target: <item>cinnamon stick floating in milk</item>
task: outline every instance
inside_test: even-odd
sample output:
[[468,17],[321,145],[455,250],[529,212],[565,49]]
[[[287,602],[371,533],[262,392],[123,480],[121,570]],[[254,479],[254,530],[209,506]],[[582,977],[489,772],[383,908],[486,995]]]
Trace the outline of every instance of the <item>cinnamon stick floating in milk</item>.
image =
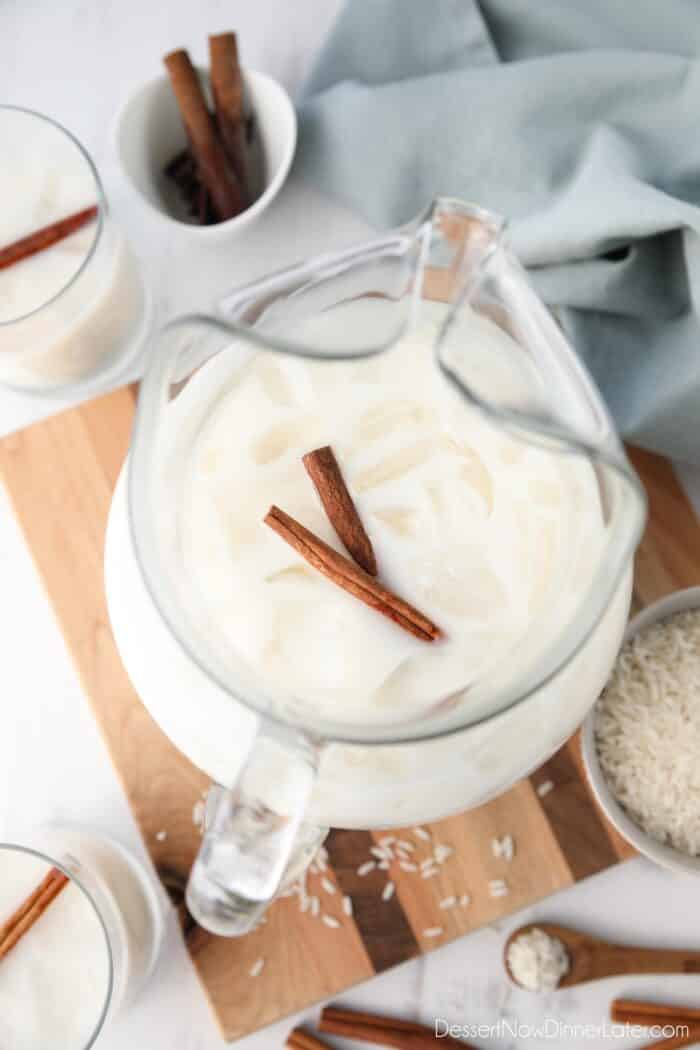
[[52,867],[36,889],[19,907],[13,914],[0,928],[0,959],[4,958],[23,936],[35,923],[67,884],[69,880],[67,876],[57,868]]
[[441,630],[417,609],[381,585],[371,576],[349,559],[340,554],[294,519],[276,506],[272,506],[263,521],[289,544],[310,564],[334,583],[421,640],[433,641],[441,637]]
[[0,249],[0,270],[4,269],[52,246],[71,235],[96,218],[98,214],[98,206],[91,206],[78,212],[44,227],[27,236]]
[[377,576],[377,566],[373,548],[345,482],[337,460],[330,446],[326,446],[310,452],[303,456],[303,463],[317,491],[327,515],[339,538],[354,560],[368,573],[373,576]]
[[225,150],[237,176],[245,203],[249,203],[249,186],[243,80],[239,64],[236,33],[231,32],[209,36],[210,69],[211,83],[218,129]]
[[164,60],[185,128],[200,180],[209,194],[214,212],[219,220],[226,220],[240,213],[244,207],[244,200],[240,185],[217,134],[213,118],[209,111],[197,74],[186,51],[181,49],[166,55]]

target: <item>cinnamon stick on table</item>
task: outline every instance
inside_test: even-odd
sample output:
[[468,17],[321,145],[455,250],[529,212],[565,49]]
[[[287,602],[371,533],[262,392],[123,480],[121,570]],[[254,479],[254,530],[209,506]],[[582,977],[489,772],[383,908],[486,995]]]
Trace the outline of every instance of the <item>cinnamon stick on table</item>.
[[34,924],[67,884],[69,880],[67,876],[57,868],[52,867],[36,889],[19,907],[0,928],[0,959],[4,958],[23,936]]
[[164,61],[185,127],[191,150],[197,166],[199,177],[209,194],[214,212],[219,220],[229,219],[240,213],[245,205],[241,188],[234,170],[217,135],[214,121],[210,113],[196,72],[185,50],[177,50],[165,56]]
[[623,999],[616,999],[611,1003],[610,1012],[611,1020],[623,1024],[632,1024],[642,1026],[662,1026],[666,1024],[684,1024],[700,1026],[700,1009],[673,1004],[669,1004]]
[[471,1045],[448,1036],[438,1038],[431,1029],[416,1022],[411,1022],[385,1016],[344,1009],[330,1006],[323,1009],[319,1025],[320,1032],[386,1047],[395,1047],[401,1050],[431,1050],[436,1047],[441,1046],[458,1050],[475,1050]]
[[238,179],[245,203],[249,203],[250,194],[246,126],[244,108],[244,85],[238,58],[237,38],[234,32],[209,36],[210,73],[218,130],[226,152]]
[[303,1028],[295,1028],[288,1036],[286,1044],[286,1050],[331,1050],[327,1044],[314,1036]]
[[417,609],[384,587],[352,561],[339,553],[289,515],[276,506],[272,506],[264,519],[265,523],[298,552],[305,560],[338,586],[387,617],[414,636],[426,641],[433,641],[441,637],[441,630]]
[[681,1050],[686,1047],[697,1044],[700,1040],[700,1027],[689,1026],[685,1033],[659,1039],[641,1048],[641,1050]]
[[354,560],[367,572],[373,576],[377,576],[377,566],[373,548],[345,482],[339,465],[331,447],[326,446],[310,452],[303,456],[303,463],[316,488],[327,515],[338,536]]
[[91,206],[46,226],[0,249],[0,270],[6,268],[48,248],[71,235],[96,218],[98,214],[98,206]]

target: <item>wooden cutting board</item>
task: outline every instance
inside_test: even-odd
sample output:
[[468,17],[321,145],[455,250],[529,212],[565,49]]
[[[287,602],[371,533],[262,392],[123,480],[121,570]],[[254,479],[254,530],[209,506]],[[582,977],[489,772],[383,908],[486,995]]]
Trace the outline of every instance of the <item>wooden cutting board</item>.
[[[225,1037],[232,1040],[527,905],[631,855],[631,850],[606,824],[583,783],[577,740],[573,740],[532,777],[478,810],[431,825],[432,842],[448,844],[455,852],[434,877],[425,879],[396,867],[360,878],[357,869],[383,834],[335,830],[328,841],[330,868],[327,876],[340,892],[327,893],[316,874],[309,879],[325,913],[341,922],[337,929],[300,910],[296,898],[275,903],[266,924],[244,940],[215,938],[193,925],[181,909],[186,944]],[[120,661],[110,630],[102,580],[103,540],[112,491],[128,446],[134,406],[134,390],[126,388],[56,416],[0,441],[0,470],[68,646],[159,875],[178,906],[199,838],[192,811],[207,785],[206,779],[165,738],[139,701]],[[635,602],[642,606],[677,588],[700,583],[700,526],[667,461],[637,450],[631,456],[650,494],[651,520],[637,560]],[[512,862],[492,856],[492,838],[512,834],[517,848]],[[441,900],[470,893],[470,906],[440,910]],[[507,896],[489,896],[488,881],[503,878],[508,884]],[[416,844],[416,857],[426,856],[429,846],[410,829],[402,835]],[[354,913],[352,920],[341,909],[341,893],[352,897]],[[390,874],[397,891],[389,902],[380,898]],[[261,975],[252,978],[249,972],[258,958],[266,961]],[[549,780],[554,788],[540,798],[536,787]],[[425,931],[437,927],[445,932],[432,938]]]

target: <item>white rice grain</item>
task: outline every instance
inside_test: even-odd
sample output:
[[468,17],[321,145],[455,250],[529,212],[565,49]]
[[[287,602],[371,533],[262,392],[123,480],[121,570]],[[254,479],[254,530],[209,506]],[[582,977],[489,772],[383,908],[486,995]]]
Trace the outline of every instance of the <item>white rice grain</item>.
[[489,881],[488,886],[488,890],[490,898],[499,898],[504,897],[509,894],[509,888],[504,879],[494,879]]
[[443,844],[436,844],[433,853],[433,857],[438,864],[442,864],[452,856],[455,850],[450,846]]

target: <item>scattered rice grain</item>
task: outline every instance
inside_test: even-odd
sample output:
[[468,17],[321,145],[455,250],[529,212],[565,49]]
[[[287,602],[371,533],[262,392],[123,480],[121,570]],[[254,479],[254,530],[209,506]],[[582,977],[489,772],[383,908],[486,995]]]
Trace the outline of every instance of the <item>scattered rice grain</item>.
[[453,847],[443,844],[438,844],[434,846],[433,857],[438,864],[442,864],[452,856],[454,852]]
[[509,888],[504,879],[494,879],[489,881],[488,886],[489,896],[492,898],[498,898],[505,897],[509,892]]

